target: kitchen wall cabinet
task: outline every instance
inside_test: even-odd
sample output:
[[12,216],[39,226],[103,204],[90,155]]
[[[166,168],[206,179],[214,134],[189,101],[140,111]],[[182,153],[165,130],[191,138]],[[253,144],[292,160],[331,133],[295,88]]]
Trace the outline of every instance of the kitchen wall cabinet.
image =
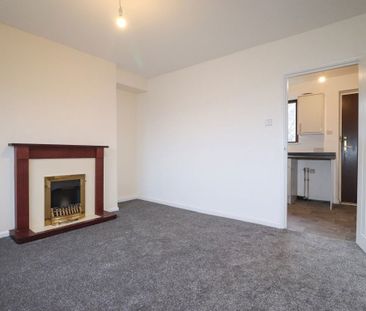
[[298,131],[299,135],[305,135],[324,134],[324,113],[325,107],[324,98],[324,94],[309,94],[309,95],[298,96]]

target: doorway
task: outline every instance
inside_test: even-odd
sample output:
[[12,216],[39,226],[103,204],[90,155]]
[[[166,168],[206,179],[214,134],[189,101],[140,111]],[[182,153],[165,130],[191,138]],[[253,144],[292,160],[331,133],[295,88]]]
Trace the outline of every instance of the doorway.
[[287,214],[287,226],[289,230],[311,233],[337,239],[355,241],[356,235],[358,152],[358,95],[356,91],[350,92],[344,90],[358,89],[358,65],[352,65],[295,76],[288,79],[287,97],[288,101],[288,121],[287,134],[288,138],[287,193],[288,197]]
[[358,92],[343,92],[340,97],[340,138],[341,142],[340,147],[341,161],[340,168],[340,201],[344,204],[350,204],[357,205],[357,182],[358,160]]

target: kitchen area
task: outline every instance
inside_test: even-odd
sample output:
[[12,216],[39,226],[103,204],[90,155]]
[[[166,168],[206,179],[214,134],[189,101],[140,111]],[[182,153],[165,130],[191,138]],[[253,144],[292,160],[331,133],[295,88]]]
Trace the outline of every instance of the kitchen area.
[[287,167],[288,193],[288,230],[310,233],[338,239],[355,240],[357,193],[357,166],[358,82],[358,67],[354,65],[290,78],[288,82],[288,163]]

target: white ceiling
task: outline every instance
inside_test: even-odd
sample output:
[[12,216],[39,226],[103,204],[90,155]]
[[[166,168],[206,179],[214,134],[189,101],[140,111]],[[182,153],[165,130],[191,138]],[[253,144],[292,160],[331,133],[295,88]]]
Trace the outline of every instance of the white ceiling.
[[127,29],[121,31],[115,27],[115,19],[118,12],[118,0],[0,0],[0,21],[7,24],[114,62],[124,69],[150,77],[185,67],[260,44],[306,31],[361,14],[366,13],[366,0],[122,0],[129,25]]
[[358,65],[350,65],[348,66],[340,67],[328,70],[315,72],[294,77],[290,78],[289,81],[290,86],[307,82],[317,81],[319,77],[323,76],[327,78],[328,79],[335,77],[337,77],[347,75],[358,75],[359,70],[358,69]]

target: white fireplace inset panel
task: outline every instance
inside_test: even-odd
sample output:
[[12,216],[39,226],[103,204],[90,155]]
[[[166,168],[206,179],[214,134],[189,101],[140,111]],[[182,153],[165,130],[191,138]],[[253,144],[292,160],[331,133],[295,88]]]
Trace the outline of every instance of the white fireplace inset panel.
[[45,226],[44,221],[45,197],[44,178],[48,176],[58,176],[65,175],[86,174],[85,192],[85,217],[83,220],[94,218],[95,217],[95,159],[89,159],[84,158],[80,159],[31,159],[29,162],[29,220],[30,231],[38,232],[54,228],[51,226]]

